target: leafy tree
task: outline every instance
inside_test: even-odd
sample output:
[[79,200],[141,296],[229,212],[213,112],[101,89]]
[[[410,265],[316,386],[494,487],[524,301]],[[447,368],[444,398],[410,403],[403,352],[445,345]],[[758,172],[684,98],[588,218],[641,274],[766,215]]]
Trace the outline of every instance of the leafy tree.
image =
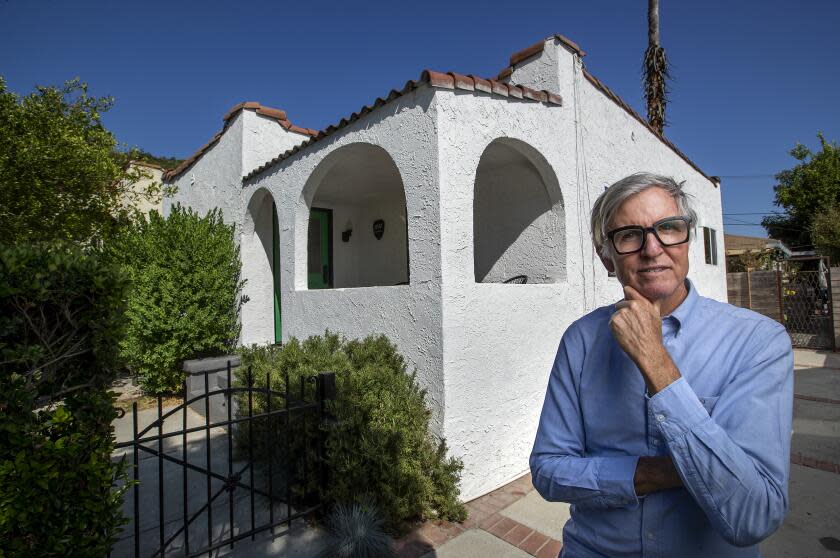
[[146,150],[138,149],[133,155],[136,160],[154,164],[159,166],[165,170],[169,170],[173,169],[183,162],[183,160],[172,157],[157,156],[145,151]]
[[785,170],[776,175],[777,184],[774,188],[775,192],[775,204],[786,209],[786,215],[765,217],[761,222],[771,237],[782,240],[791,246],[813,245],[812,232],[812,225],[816,215],[840,203],[840,147],[834,142],[828,142],[821,133],[817,133],[822,148],[815,153],[799,143],[789,152],[800,163],[791,169]]
[[66,82],[62,87],[38,86],[35,91],[21,98],[6,89],[6,82],[0,77],[0,208],[0,236],[5,242],[26,241],[65,240],[87,243],[107,235],[132,214],[130,198],[148,193],[133,193],[132,184],[146,175],[142,170],[125,165],[135,152],[118,152],[116,138],[102,125],[101,116],[113,106],[113,99],[109,97],[96,98],[88,95],[87,85],[77,79]]
[[832,262],[840,262],[840,206],[833,205],[822,210],[815,215],[811,227],[811,237],[815,246],[820,254],[829,256]]

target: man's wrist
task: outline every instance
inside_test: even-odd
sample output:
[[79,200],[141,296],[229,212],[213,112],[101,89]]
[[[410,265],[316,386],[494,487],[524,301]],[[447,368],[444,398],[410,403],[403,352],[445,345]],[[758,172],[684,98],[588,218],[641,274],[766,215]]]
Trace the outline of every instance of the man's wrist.
[[652,395],[664,389],[682,376],[664,346],[660,346],[657,350],[651,352],[639,363],[637,363],[647,385],[648,393]]
[[683,483],[673,463],[672,459],[668,456],[644,456],[639,458],[636,471],[634,475],[634,487],[638,496],[642,496],[657,491],[680,487]]

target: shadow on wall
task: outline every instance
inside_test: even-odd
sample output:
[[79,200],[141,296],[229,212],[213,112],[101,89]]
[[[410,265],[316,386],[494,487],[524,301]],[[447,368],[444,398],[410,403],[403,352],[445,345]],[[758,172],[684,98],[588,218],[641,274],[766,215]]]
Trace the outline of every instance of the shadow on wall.
[[565,280],[565,217],[562,197],[556,175],[544,157],[532,147],[522,141],[501,137],[490,144],[481,156],[476,175],[474,198],[474,263],[475,281],[484,283],[523,282],[520,277],[525,275],[528,283],[553,283]]
[[386,150],[378,146],[365,143],[356,143],[339,148],[325,158],[313,172],[314,183],[307,184],[307,190],[312,191],[307,239],[307,283],[309,289],[384,286],[408,284],[409,278],[406,201],[403,183],[398,168]]

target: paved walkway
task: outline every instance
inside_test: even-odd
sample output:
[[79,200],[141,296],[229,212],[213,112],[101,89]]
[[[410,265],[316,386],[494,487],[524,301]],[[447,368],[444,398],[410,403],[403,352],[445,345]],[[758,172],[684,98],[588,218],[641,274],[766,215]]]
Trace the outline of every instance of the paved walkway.
[[[791,455],[790,510],[783,526],[760,546],[765,558],[812,558],[840,556],[840,480],[840,353],[805,350],[795,350],[795,385],[794,418]],[[532,555],[541,558],[556,558],[562,546],[562,527],[569,516],[568,504],[545,502],[532,487],[530,475],[526,474],[512,483],[467,504],[471,516],[463,525],[437,521],[427,523],[397,542],[397,550],[403,558],[525,558]]]
[[[802,350],[795,352],[795,386],[794,417],[791,458],[790,510],[783,527],[760,546],[765,558],[799,558],[840,557],[840,465],[840,354]],[[562,547],[562,528],[569,516],[568,504],[545,502],[533,488],[529,473],[483,497],[467,503],[469,518],[461,524],[438,521],[428,521],[395,543],[399,556],[406,558],[556,558]],[[284,556],[312,558],[323,549],[323,531],[301,525],[286,536],[272,537],[267,533],[254,542],[244,542],[222,552],[220,556]],[[126,418],[115,424],[119,440],[130,437],[130,421]],[[155,420],[157,411],[151,409],[140,413],[140,428]],[[189,425],[201,423],[204,419],[190,410],[187,417]],[[178,451],[177,440],[166,451]],[[167,421],[164,430],[172,428]]]

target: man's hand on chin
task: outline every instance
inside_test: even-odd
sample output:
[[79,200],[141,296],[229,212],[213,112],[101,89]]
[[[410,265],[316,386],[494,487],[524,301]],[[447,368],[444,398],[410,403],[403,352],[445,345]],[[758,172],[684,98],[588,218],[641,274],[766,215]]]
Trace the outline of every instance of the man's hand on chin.
[[610,321],[610,327],[618,344],[640,369],[647,385],[649,394],[653,395],[682,376],[662,343],[662,327],[659,301],[651,302],[630,286],[624,286],[625,300],[616,303],[616,310]]

